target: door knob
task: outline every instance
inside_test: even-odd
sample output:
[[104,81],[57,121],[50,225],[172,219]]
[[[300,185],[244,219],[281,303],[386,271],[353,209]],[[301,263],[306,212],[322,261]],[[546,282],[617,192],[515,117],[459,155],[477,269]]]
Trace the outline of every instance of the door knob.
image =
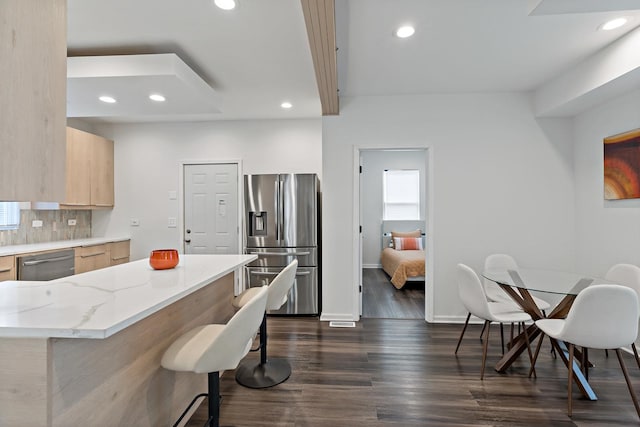
[[190,239],[185,239],[185,243],[189,244],[191,241]]
[[186,233],[189,234],[191,233],[191,230],[190,229],[186,229]]

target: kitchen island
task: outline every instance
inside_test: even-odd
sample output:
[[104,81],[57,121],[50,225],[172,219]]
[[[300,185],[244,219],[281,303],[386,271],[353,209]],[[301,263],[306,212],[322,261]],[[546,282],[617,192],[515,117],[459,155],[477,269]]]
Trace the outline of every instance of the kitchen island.
[[146,259],[46,282],[7,281],[0,284],[0,426],[117,426],[124,425],[147,426],[171,425],[195,394],[206,391],[206,375],[166,371],[159,364],[164,351],[178,336],[197,325],[226,322],[233,314],[231,303],[235,271],[255,259],[256,255],[181,255],[181,262],[175,269],[153,271]]

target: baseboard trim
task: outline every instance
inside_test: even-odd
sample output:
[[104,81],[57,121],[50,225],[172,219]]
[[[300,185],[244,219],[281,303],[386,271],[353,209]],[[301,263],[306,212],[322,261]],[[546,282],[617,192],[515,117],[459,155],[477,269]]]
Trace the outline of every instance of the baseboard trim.
[[321,322],[322,321],[358,321],[359,319],[350,314],[338,313],[325,313],[323,312],[320,317]]
[[364,269],[377,269],[382,268],[382,265],[380,264],[363,264],[362,267]]
[[[432,323],[452,323],[456,324],[458,323],[463,324],[466,320],[467,315],[459,315],[455,316],[445,315],[434,316]],[[483,324],[484,321],[472,315],[468,323],[473,324]]]

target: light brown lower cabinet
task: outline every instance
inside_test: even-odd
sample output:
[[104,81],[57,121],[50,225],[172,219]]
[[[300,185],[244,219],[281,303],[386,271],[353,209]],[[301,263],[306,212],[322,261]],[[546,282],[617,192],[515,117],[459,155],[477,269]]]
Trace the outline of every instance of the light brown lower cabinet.
[[[130,240],[121,241],[89,246],[77,247],[74,248],[75,266],[75,274],[78,274],[115,265],[121,264],[129,262],[130,256]],[[8,280],[17,280],[16,256],[12,255],[0,256],[0,282]],[[28,255],[33,255],[45,252],[35,252],[33,253],[28,253]]]
[[113,242],[109,244],[110,248],[110,266],[117,265],[129,262],[130,256],[130,240],[125,240],[127,241]]
[[0,281],[12,280],[16,280],[16,275],[15,256],[11,255],[12,256],[4,256],[0,257]]
[[98,245],[77,247],[75,249],[75,274],[79,274],[85,272],[103,268],[110,266],[110,259],[109,244],[102,244]]

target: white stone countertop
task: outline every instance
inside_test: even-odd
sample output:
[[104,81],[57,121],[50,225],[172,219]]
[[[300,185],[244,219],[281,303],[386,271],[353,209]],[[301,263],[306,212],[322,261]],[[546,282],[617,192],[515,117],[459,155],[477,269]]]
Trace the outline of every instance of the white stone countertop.
[[7,246],[0,246],[0,256],[4,256],[20,254],[27,254],[33,252],[38,252],[59,249],[69,248],[83,246],[89,246],[121,241],[130,240],[130,237],[119,236],[117,237],[98,237],[81,239],[56,241],[41,243],[26,244]]
[[180,262],[174,269],[162,270],[153,270],[146,259],[105,268],[50,281],[5,281],[0,284],[0,337],[106,338],[112,335],[256,259],[256,255],[180,255]]

